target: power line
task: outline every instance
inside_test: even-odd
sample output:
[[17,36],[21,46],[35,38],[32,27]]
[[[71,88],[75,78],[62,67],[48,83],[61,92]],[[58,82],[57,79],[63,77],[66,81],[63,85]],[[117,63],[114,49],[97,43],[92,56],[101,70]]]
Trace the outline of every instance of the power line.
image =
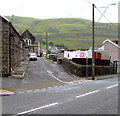
[[107,10],[109,6],[107,6],[105,10],[102,14],[100,18],[98,19],[97,24],[101,19],[103,15],[104,15]]
[[88,7],[81,9],[72,13],[65,16],[66,17],[72,16],[73,15],[80,11],[83,11],[87,9]]
[[96,8],[102,15],[103,16],[108,20],[111,25],[113,25],[118,31],[118,27],[113,24],[101,11],[96,7]]
[[114,17],[118,19],[118,16],[114,14],[109,14],[111,13],[106,12],[106,14]]
[[86,2],[91,5],[94,3],[88,2],[87,0],[83,0]]

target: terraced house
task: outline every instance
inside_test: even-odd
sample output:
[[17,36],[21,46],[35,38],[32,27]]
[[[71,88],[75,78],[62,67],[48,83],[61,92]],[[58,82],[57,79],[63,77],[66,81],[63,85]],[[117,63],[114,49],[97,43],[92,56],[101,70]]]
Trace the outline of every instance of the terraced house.
[[38,41],[37,43],[36,39],[29,30],[25,30],[22,34],[23,35],[21,35],[23,39],[24,37],[24,41],[28,46],[29,53],[36,52],[34,53],[38,53]]
[[3,77],[9,77],[7,76],[11,75],[12,70],[14,70],[19,64],[20,66],[21,61],[28,55],[28,51],[26,47],[25,43],[20,35],[13,26],[8,19],[4,18],[5,17],[0,16],[0,76]]

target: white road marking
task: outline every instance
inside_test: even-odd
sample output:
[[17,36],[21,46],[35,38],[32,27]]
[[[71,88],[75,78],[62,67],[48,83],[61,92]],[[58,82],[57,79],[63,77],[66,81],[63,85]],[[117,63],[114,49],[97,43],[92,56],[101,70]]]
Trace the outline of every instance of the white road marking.
[[20,92],[17,94],[21,94],[25,92]]
[[93,81],[91,80],[82,80],[78,81],[78,83],[83,83]]
[[[28,93],[33,92],[37,92],[44,91],[44,90],[53,88],[66,86],[68,85],[60,85],[62,86],[57,86],[51,87],[40,89],[30,90],[22,92],[18,92],[18,94]],[[92,80],[78,80],[80,81],[75,81],[67,82],[61,81],[68,84],[74,84],[78,82],[78,83],[82,83],[87,82]]]
[[34,90],[34,92],[39,92],[40,90],[41,89],[38,89]]
[[54,86],[55,88],[59,86]]
[[44,91],[47,90],[45,89],[47,88],[44,88],[40,90]]
[[52,88],[53,87],[48,87],[48,89]]
[[105,89],[108,89],[118,86],[118,84],[116,84],[111,86],[110,86]]
[[99,90],[94,90],[96,91],[92,91],[78,96],[76,96],[76,98],[80,98],[94,93],[99,92]]
[[27,90],[29,91],[25,91],[28,92],[32,92],[34,90]]
[[39,110],[45,108],[57,105],[59,103],[57,102],[47,105],[36,108],[22,112],[17,114],[18,115],[25,114]]
[[63,83],[74,83],[72,82],[66,82],[59,79],[53,75],[51,71],[47,70],[48,74],[57,80]]

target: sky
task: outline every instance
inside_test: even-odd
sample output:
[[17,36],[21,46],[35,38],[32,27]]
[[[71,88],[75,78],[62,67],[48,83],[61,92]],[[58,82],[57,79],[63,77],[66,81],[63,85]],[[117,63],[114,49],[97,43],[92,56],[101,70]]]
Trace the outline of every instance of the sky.
[[[95,4],[96,8],[95,9],[95,21],[97,22],[110,23],[114,23],[118,22],[118,4],[119,0],[0,0],[0,15],[5,16],[10,16],[15,15],[13,16],[31,17],[41,19],[61,18],[81,18],[85,19],[92,20],[92,4]],[[118,3],[115,5],[109,5],[112,3]],[[106,11],[102,17],[101,18],[102,13],[106,10]]]

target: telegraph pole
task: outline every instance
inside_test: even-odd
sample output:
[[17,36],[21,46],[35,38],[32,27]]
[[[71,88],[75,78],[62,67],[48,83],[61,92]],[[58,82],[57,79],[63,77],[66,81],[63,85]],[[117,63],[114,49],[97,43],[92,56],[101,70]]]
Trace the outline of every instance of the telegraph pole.
[[45,36],[46,40],[46,57],[47,57],[48,45],[48,36],[46,32],[46,38]]
[[41,46],[42,42],[40,40],[40,56],[41,54]]
[[95,80],[95,64],[94,51],[94,10],[95,6],[96,5],[92,4],[92,80]]

